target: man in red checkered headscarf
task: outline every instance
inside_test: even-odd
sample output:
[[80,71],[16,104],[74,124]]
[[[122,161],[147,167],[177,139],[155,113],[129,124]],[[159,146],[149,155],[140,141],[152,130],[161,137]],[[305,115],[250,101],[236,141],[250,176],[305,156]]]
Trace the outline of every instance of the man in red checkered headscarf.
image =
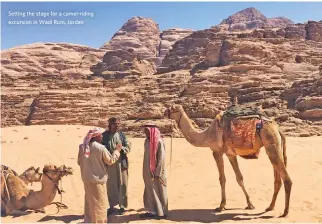
[[144,208],[148,212],[139,216],[142,218],[154,218],[159,219],[166,218],[168,211],[168,204],[166,180],[166,173],[165,169],[166,165],[165,160],[165,146],[163,141],[159,130],[156,125],[152,124],[147,124],[142,127],[144,127],[144,131],[147,137],[144,144],[143,176],[144,181],[145,185],[144,196]]
[[107,223],[107,210],[108,204],[106,183],[108,178],[108,174],[105,166],[114,164],[118,159],[120,157],[121,145],[118,145],[113,153],[110,153],[102,143],[102,130],[95,128],[89,131],[86,135],[81,145],[79,145],[78,158],[77,162],[80,167],[82,181],[83,181],[85,192],[84,221],[86,223]]

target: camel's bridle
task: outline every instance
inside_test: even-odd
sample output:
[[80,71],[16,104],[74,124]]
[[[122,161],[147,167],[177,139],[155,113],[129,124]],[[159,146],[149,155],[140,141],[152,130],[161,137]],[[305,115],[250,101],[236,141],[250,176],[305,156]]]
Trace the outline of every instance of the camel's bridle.
[[[179,119],[177,123],[178,123],[179,128],[181,128],[180,123],[181,123],[181,119],[183,115],[184,114],[180,111],[175,112],[173,113],[180,113],[180,115]],[[169,107],[167,110],[167,115],[168,119],[172,120],[171,117],[171,110]]]
[[[172,119],[171,118],[171,110],[169,107],[167,110],[167,118],[171,120],[171,136],[170,134],[171,140],[171,147],[170,160],[170,164],[168,178],[170,177],[171,166],[172,162],[173,142],[173,137],[174,123]],[[181,119],[183,115],[183,114],[181,111],[180,117],[178,123],[179,129],[180,127],[180,125]]]
[[[49,172],[53,172],[51,171],[45,171],[43,172],[46,177],[54,184],[56,189],[57,189],[57,190],[60,195],[63,191],[64,193],[64,190],[63,189],[59,189],[58,183],[57,183],[46,173]],[[58,171],[61,175],[62,175],[62,172]],[[56,170],[55,172],[57,172]]]
[[[54,171],[47,171],[43,171],[43,173],[55,186],[55,187],[60,195],[61,201],[59,202],[53,202],[49,205],[54,204],[55,204],[57,208],[57,213],[55,214],[59,213],[60,209],[68,209],[68,205],[67,207],[66,205],[62,203],[62,193],[66,193],[65,192],[62,187],[62,179],[61,182],[61,188],[59,188],[58,183],[57,183],[46,173],[48,172],[52,172]],[[59,173],[60,173],[61,176],[63,176],[63,172],[61,171],[55,171],[54,172]]]

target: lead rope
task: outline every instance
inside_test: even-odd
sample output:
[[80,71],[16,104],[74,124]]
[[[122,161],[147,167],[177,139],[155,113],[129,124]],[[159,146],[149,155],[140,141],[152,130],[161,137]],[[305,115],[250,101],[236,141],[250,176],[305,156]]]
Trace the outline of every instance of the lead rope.
[[169,170],[168,179],[170,178],[171,168],[172,162],[173,146],[173,121],[171,121],[171,126],[170,141],[171,146],[170,150],[171,148],[170,157],[170,161]]
[[63,190],[62,183],[62,179],[60,182],[60,192],[61,190],[60,197],[60,203],[62,203],[62,193],[66,191]]
[[10,198],[10,194],[7,184],[7,180],[10,174],[10,172],[6,173],[5,172],[1,172],[1,176],[2,174],[4,178],[4,185],[5,189],[4,189],[6,192],[6,196],[8,197],[8,201],[10,201],[11,197]]
[[58,214],[61,208],[62,209],[68,209],[68,206],[63,203],[62,193],[65,193],[64,189],[63,191],[62,181],[61,179],[60,184],[60,190],[58,187],[58,192],[60,195],[60,202],[53,202],[49,205],[54,204],[55,204],[57,209],[57,212],[54,214]]

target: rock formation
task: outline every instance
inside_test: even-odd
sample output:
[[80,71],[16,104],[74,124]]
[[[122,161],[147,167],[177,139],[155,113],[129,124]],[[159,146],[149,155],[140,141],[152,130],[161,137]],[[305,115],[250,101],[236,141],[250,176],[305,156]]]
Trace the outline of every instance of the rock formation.
[[[322,135],[322,108],[321,104],[322,92],[321,80],[322,62],[322,35],[321,22],[310,21],[304,24],[293,24],[285,18],[268,19],[255,9],[247,9],[228,18],[219,25],[205,30],[194,31],[186,29],[171,29],[160,31],[158,25],[151,19],[135,17],[126,22],[111,40],[98,49],[71,44],[53,43],[39,43],[21,46],[1,52],[2,92],[1,110],[2,126],[49,124],[74,124],[106,126],[108,118],[116,115],[122,118],[124,130],[134,137],[143,137],[139,127],[144,120],[153,120],[159,125],[162,133],[179,137],[182,133],[168,120],[163,118],[162,110],[173,103],[182,104],[188,114],[198,126],[206,128],[219,112],[225,109],[232,94],[236,95],[241,104],[256,106],[261,105],[267,115],[280,123],[283,130],[287,135],[298,136]],[[247,30],[236,31],[238,26]]]
[[133,17],[125,23],[119,31],[115,33],[111,40],[105,44],[99,49],[104,50],[126,50],[131,49],[140,59],[144,59],[152,61],[156,61],[155,60],[158,54],[158,50],[160,43],[160,33],[159,26],[151,19],[146,18],[142,17]]
[[288,25],[293,24],[293,22],[285,17],[267,18],[258,10],[252,7],[251,8],[247,8],[236,13],[223,20],[219,25],[219,27],[232,31],[243,30],[261,28],[280,28],[285,27]]
[[155,68],[154,64],[149,62],[145,60],[139,59],[139,56],[132,51],[134,50],[129,49],[127,50],[111,50],[105,53],[104,58],[103,56],[103,61],[95,65],[91,66],[90,70],[96,75],[111,75],[116,76],[123,77],[127,75],[138,74],[151,74],[155,73]]
[[161,42],[160,42],[158,58],[160,59],[157,64],[158,67],[161,63],[164,57],[168,54],[169,50],[171,50],[173,45],[176,41],[180,40],[187,36],[189,36],[192,32],[193,34],[193,30],[189,29],[184,29],[179,28],[175,29],[168,29],[163,31],[161,35]]
[[305,27],[306,31],[306,36],[308,40],[319,41],[317,42],[322,42],[322,22],[309,21]]

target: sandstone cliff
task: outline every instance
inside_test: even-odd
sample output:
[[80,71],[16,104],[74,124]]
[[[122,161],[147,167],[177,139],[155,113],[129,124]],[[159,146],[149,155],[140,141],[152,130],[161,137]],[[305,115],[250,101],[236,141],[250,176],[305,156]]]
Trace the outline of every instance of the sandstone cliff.
[[[287,135],[298,136],[322,135],[322,129],[322,83],[322,35],[321,22],[310,21],[304,24],[293,24],[285,18],[268,19],[259,12],[252,9],[230,17],[221,24],[205,30],[171,29],[160,31],[158,25],[151,19],[135,17],[126,22],[113,38],[99,49],[64,43],[39,43],[21,46],[1,52],[2,74],[1,110],[2,126],[49,124],[76,124],[106,126],[107,119],[112,116],[120,116],[123,121],[123,130],[136,137],[141,136],[140,126],[144,120],[152,120],[158,123],[163,133],[169,134],[173,126],[173,136],[182,136],[179,130],[168,120],[163,118],[162,113],[166,106],[176,103],[182,104],[190,117],[202,128],[206,128],[219,112],[225,109],[232,95],[237,95],[239,102],[246,105],[262,106],[267,116],[274,118],[280,124],[282,129]],[[229,31],[222,29],[224,25],[234,26],[238,23],[248,24],[243,32]],[[265,23],[264,27],[255,25]]]

